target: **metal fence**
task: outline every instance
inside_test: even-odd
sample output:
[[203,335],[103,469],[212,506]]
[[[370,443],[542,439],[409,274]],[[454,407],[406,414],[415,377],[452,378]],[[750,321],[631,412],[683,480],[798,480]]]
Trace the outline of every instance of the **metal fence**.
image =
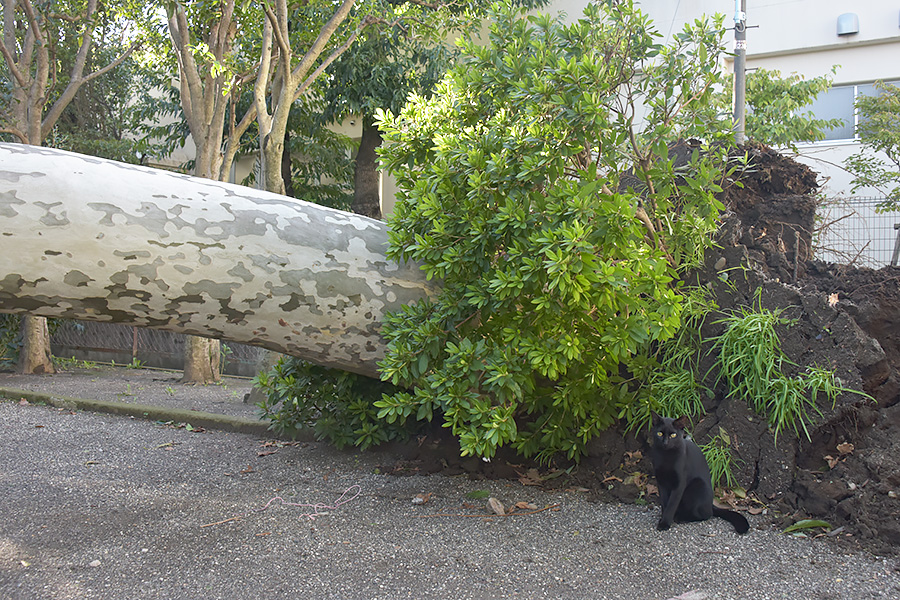
[[[120,364],[129,364],[136,359],[143,365],[181,370],[183,366],[184,335],[166,331],[99,322],[79,321],[64,321],[51,337],[51,345],[54,356],[102,362],[114,361]],[[223,344],[224,372],[233,375],[252,376],[256,374],[264,349],[237,343]]]
[[834,263],[868,267],[876,269],[893,264],[897,265],[900,248],[900,211],[876,212],[876,207],[884,198],[829,199],[817,211],[817,230],[814,240],[814,254],[817,259]]

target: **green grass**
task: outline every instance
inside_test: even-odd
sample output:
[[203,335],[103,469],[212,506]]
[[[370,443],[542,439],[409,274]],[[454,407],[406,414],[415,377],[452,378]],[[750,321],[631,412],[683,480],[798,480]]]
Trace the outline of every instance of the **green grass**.
[[712,351],[718,353],[716,364],[718,368],[717,383],[724,380],[731,396],[745,400],[759,414],[766,416],[776,438],[783,430],[791,430],[798,437],[802,434],[810,440],[809,425],[812,414],[822,415],[817,402],[821,393],[834,407],[838,394],[852,392],[873,400],[869,395],[843,386],[833,371],[813,366],[792,377],[785,375],[782,369],[788,365],[796,366],[783,355],[776,327],[789,326],[794,322],[781,316],[782,309],[772,311],[758,307],[741,307],[740,312],[715,322],[725,324],[726,330],[714,340]]

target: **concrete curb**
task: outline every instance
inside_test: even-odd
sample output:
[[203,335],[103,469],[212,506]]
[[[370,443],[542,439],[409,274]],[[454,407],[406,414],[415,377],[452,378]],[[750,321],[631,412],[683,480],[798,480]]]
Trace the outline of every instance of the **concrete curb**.
[[[55,395],[19,389],[0,387],[0,396],[12,400],[24,399],[32,403],[45,404],[66,409],[123,415],[155,421],[186,423],[205,428],[270,437],[274,436],[265,422],[219,414],[174,408],[131,403],[103,401]],[[312,432],[301,432],[290,437],[304,441],[315,441]]]

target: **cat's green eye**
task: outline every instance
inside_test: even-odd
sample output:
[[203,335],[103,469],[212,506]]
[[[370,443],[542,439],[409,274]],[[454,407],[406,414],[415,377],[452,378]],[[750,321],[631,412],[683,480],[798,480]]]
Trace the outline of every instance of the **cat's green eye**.
[[674,438],[678,435],[676,434],[678,433],[674,432],[670,434],[670,437]]
[[657,436],[660,437],[664,436],[662,435],[664,434],[660,431],[661,432],[657,432]]

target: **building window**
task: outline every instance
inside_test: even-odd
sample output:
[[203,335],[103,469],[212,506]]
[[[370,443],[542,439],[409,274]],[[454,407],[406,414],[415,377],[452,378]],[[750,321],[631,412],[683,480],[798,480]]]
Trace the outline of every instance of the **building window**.
[[[870,96],[880,93],[873,83],[855,85],[834,86],[826,92],[819,95],[817,99],[806,108],[818,118],[823,119],[830,119],[837,118],[843,120],[843,125],[826,132],[825,140],[851,140],[856,139],[856,127],[858,119],[855,109],[855,99],[862,95]],[[891,81],[886,83],[900,86],[900,81]]]

